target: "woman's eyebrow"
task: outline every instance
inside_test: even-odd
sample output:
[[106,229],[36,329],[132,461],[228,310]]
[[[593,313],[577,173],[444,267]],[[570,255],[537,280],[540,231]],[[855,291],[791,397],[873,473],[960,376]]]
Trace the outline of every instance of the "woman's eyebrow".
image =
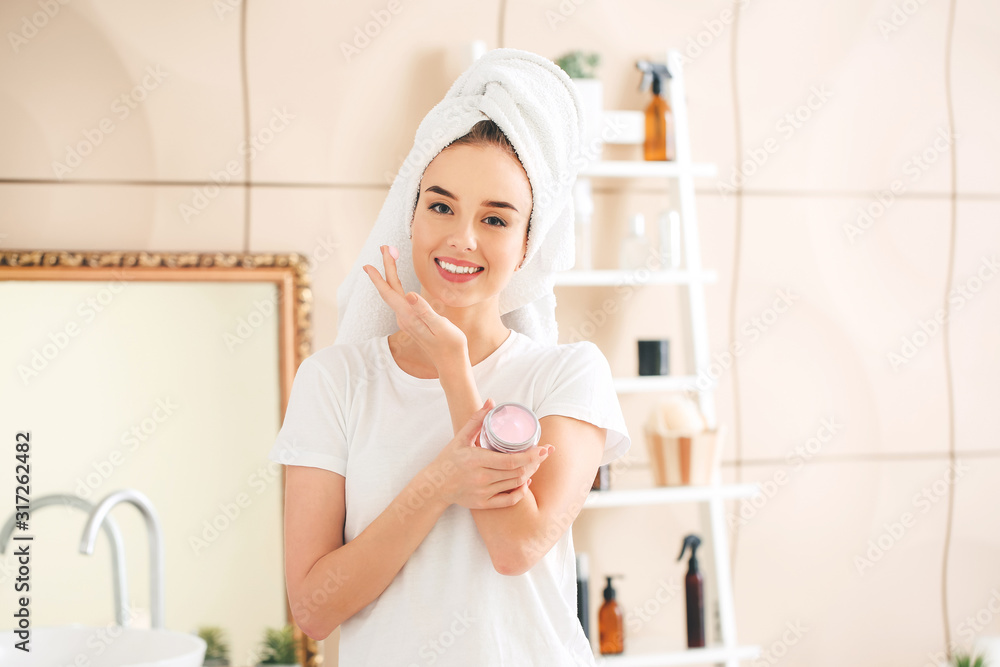
[[[507,202],[501,201],[484,200],[481,205],[485,207],[500,208],[505,208],[510,209],[516,212],[519,212],[514,206]],[[460,201],[459,198],[454,195],[440,186],[432,185],[427,188],[424,192],[434,192],[452,199],[456,201]]]

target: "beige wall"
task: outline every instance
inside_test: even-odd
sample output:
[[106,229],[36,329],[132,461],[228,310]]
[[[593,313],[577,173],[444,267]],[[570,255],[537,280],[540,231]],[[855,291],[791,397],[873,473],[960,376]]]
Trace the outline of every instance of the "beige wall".
[[[952,314],[950,327],[921,338],[920,321],[932,319],[953,287],[976,287],[975,276],[1000,249],[1000,134],[992,122],[1000,102],[1000,5],[986,0],[830,3],[822,0],[563,2],[407,2],[362,52],[347,60],[339,47],[388,2],[251,2],[246,13],[246,100],[241,81],[241,7],[226,2],[72,1],[0,56],[4,101],[0,126],[0,248],[297,251],[314,257],[316,347],[332,343],[336,332],[336,289],[365,238],[421,120],[459,72],[460,51],[473,38],[556,57],[574,47],[601,51],[607,109],[643,109],[635,58],[660,59],[668,46],[690,54],[687,75],[694,158],[719,165],[719,178],[697,182],[704,262],[721,276],[707,293],[713,355],[742,340],[747,351],[721,372],[718,415],[732,427],[723,469],[728,480],[786,480],[733,531],[740,640],[772,647],[787,665],[923,665],[951,639],[966,645],[977,613],[986,633],[1000,634],[1000,620],[988,605],[1000,587],[999,382],[1000,280],[988,280]],[[599,575],[624,572],[618,595],[627,610],[642,606],[683,570],[674,561],[682,534],[699,526],[693,507],[586,515],[576,526],[576,545],[592,556],[592,600],[599,600]],[[635,374],[635,338],[678,335],[676,292],[647,287],[594,335],[618,375]],[[661,183],[639,180],[598,182],[595,244],[609,248],[597,264],[608,268],[629,214],[641,210],[651,222],[666,202]],[[245,104],[252,136],[272,123],[273,137],[252,159],[250,191],[234,185],[197,201],[211,174],[242,158]],[[649,484],[641,427],[652,398],[628,396],[621,400],[635,440],[632,455],[617,485]],[[560,325],[567,334],[609,295],[561,289]],[[635,636],[683,641],[683,616],[677,599],[646,621]],[[781,289],[796,295],[794,306],[756,339],[745,334]],[[10,41],[41,3],[7,1],[0,6],[0,22]],[[52,164],[89,135],[102,140],[60,183]],[[836,433],[800,468],[787,458],[819,432],[825,418],[836,421]],[[859,213],[898,180],[897,195],[861,234],[848,234]],[[765,146],[778,147],[726,197],[719,193],[745,158]],[[922,344],[912,359],[894,369],[888,356],[916,337]],[[892,547],[860,573],[858,560],[878,538]],[[886,531],[908,511],[915,519],[898,540]],[[780,646],[788,623],[805,629],[794,645]],[[964,464],[956,484],[944,483],[953,456]],[[134,110],[114,102],[139,84]],[[780,119],[798,110],[804,120],[792,132]],[[934,145],[939,132],[959,138]]]

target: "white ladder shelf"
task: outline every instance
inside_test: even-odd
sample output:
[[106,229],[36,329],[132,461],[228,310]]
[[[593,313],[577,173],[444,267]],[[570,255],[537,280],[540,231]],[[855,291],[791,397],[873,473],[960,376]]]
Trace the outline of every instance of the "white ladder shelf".
[[[651,376],[615,378],[616,390],[620,393],[693,390],[710,429],[717,426],[714,399],[714,382],[695,383],[699,375],[706,378],[710,360],[704,285],[716,279],[715,272],[702,269],[693,178],[714,176],[717,172],[715,165],[692,163],[689,129],[681,54],[675,49],[667,51],[667,64],[671,77],[667,90],[674,117],[676,160],[669,162],[635,161],[594,161],[581,170],[579,178],[604,177],[616,178],[661,177],[668,179],[671,203],[678,206],[681,219],[683,269],[648,271],[641,284],[675,284],[683,286],[684,324],[688,334],[685,352],[693,361],[695,376]],[[761,650],[756,646],[737,645],[734,601],[724,501],[728,499],[752,496],[760,491],[756,484],[722,485],[718,469],[711,485],[699,487],[658,487],[649,489],[592,491],[583,509],[610,508],[667,503],[696,502],[700,504],[704,547],[712,556],[710,582],[706,582],[706,601],[714,604],[717,611],[716,645],[695,649],[662,647],[649,643],[639,651],[627,641],[625,653],[619,656],[597,656],[598,665],[610,667],[659,667],[708,663],[728,667],[739,667],[740,661],[755,659]],[[556,277],[556,286],[582,286],[636,284],[634,271],[584,271],[566,271]]]

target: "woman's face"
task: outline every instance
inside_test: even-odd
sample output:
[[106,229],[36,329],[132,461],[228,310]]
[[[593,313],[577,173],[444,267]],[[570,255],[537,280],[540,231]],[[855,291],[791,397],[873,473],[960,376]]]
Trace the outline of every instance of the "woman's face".
[[[424,290],[447,306],[466,307],[498,295],[505,288],[527,250],[527,228],[532,203],[530,183],[519,161],[497,148],[457,145],[445,149],[434,158],[423,174],[413,221],[413,261],[416,275]],[[473,273],[454,273],[455,266],[466,267],[480,267]]]

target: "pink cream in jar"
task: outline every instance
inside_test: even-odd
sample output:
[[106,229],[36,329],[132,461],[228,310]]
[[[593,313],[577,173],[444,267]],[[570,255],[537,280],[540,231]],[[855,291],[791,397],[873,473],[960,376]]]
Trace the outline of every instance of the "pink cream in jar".
[[537,444],[540,438],[540,422],[530,408],[515,402],[506,402],[495,406],[484,418],[479,440],[479,445],[484,448],[506,453],[523,451]]

